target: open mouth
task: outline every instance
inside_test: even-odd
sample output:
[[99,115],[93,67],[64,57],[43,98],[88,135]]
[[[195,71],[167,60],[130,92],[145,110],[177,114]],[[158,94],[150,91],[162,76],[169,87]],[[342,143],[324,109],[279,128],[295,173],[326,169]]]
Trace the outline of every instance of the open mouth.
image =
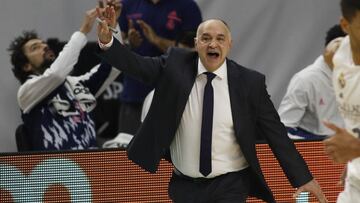
[[207,54],[207,56],[213,59],[217,59],[220,55],[218,52],[214,51],[209,51]]

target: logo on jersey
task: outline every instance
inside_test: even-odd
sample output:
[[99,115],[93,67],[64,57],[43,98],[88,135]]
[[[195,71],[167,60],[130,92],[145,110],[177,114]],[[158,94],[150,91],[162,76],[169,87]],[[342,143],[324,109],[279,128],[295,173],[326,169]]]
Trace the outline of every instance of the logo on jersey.
[[343,89],[346,85],[346,81],[343,73],[340,73],[340,76],[338,78],[338,83],[341,89]]
[[182,21],[178,16],[176,11],[174,11],[176,10],[172,11],[168,14],[167,19],[168,17],[168,20],[166,24],[166,28],[169,30],[174,30],[175,28],[175,22],[180,22]]

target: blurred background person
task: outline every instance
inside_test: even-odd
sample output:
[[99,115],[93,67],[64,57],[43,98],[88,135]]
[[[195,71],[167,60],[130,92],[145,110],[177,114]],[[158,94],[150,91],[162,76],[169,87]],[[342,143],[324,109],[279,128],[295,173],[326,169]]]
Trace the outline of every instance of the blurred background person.
[[[176,38],[181,32],[194,31],[195,33],[197,27],[202,20],[201,13],[199,8],[195,1],[191,0],[124,0],[122,3],[122,12],[118,20],[121,28],[124,41],[128,44],[133,51],[143,56],[158,56],[164,53],[168,47],[175,45]],[[120,96],[121,102],[119,121],[119,132],[135,134],[140,124],[141,113],[143,102],[146,96],[153,88],[153,87],[144,84],[124,73],[123,78],[123,90]]]
[[99,66],[93,69],[88,73],[78,77],[74,77],[68,76],[76,63],[80,52],[87,42],[86,34],[90,33],[97,15],[95,8],[86,12],[84,20],[79,30],[74,33],[57,58],[53,51],[39,38],[35,32],[24,32],[22,36],[17,37],[10,45],[9,49],[11,57],[12,69],[16,78],[20,81],[21,85],[18,91],[18,102],[21,110],[26,140],[29,144],[30,150],[50,150],[73,149],[88,149],[97,147],[96,140],[95,125],[92,116],[92,111],[96,105],[96,98],[104,89],[104,87],[114,80],[120,72],[108,66]]
[[[323,139],[333,132],[325,126],[322,121],[327,120],[335,123],[340,126],[344,126],[343,120],[338,110],[332,83],[332,75],[333,63],[332,65],[333,52],[324,49],[323,54],[318,57],[315,62],[294,75],[290,81],[287,91],[281,102],[278,110],[281,120],[287,128],[288,136],[293,139]],[[341,29],[340,25],[336,25],[328,29],[325,40],[325,47],[335,38],[342,37],[346,35]]]

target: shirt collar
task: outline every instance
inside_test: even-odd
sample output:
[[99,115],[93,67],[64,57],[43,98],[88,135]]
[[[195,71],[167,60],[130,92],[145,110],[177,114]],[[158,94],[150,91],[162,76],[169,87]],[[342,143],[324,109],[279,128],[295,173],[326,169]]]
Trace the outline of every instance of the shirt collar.
[[[223,79],[227,77],[227,66],[226,59],[223,64],[215,71],[213,73],[218,77],[221,79]],[[206,72],[209,72],[204,66],[201,61],[199,57],[198,62],[198,71],[197,76],[198,76]]]

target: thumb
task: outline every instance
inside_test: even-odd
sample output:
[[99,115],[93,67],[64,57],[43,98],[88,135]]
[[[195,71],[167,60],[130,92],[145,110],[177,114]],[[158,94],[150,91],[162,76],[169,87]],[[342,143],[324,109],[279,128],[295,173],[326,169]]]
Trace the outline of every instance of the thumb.
[[128,19],[128,30],[133,29],[134,29],[134,24],[132,19]]
[[338,133],[342,131],[343,130],[334,124],[326,121],[323,121],[323,124],[327,127],[332,130],[336,133]]
[[147,29],[150,27],[149,25],[142,20],[137,20],[137,22],[141,28],[142,30]]
[[304,189],[301,187],[297,189],[293,195],[293,199],[294,198],[298,197],[300,193],[304,192]]

